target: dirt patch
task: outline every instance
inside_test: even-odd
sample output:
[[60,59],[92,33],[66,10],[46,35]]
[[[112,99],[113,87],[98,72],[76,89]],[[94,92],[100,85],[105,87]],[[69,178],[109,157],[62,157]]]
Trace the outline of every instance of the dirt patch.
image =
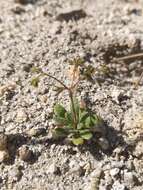
[[[0,7],[0,104],[0,133],[5,132],[11,139],[9,144],[12,157],[11,163],[0,163],[0,189],[4,190],[13,189],[23,189],[64,190],[97,189],[101,190],[106,189],[114,190],[119,189],[139,190],[143,189],[143,167],[142,138],[143,129],[142,124],[143,100],[143,81],[141,81],[137,89],[134,88],[134,82],[138,80],[143,70],[143,65],[142,58],[117,61],[114,59],[126,55],[143,52],[143,28],[142,7],[143,1],[107,0],[84,0],[68,1],[64,0],[58,1],[48,0],[27,1],[1,0]],[[31,87],[30,82],[33,75],[30,71],[32,66],[38,66],[48,71],[55,76],[60,79],[68,82],[67,71],[69,67],[68,60],[78,56],[82,57],[87,65],[93,65],[96,69],[93,84],[84,80],[80,86],[80,90],[78,96],[86,100],[91,110],[96,111],[105,121],[107,128],[107,135],[110,147],[110,151],[103,151],[94,144],[79,148],[65,144],[60,142],[56,142],[50,139],[50,129],[53,126],[52,115],[53,106],[58,99],[68,107],[68,100],[65,93],[57,98],[51,86],[52,80],[43,79],[37,89]],[[21,146],[25,146],[27,151],[31,151],[35,159],[32,163],[21,160],[16,152]],[[33,129],[44,129],[46,135],[27,137],[27,132]],[[8,84],[15,84],[12,87]]]

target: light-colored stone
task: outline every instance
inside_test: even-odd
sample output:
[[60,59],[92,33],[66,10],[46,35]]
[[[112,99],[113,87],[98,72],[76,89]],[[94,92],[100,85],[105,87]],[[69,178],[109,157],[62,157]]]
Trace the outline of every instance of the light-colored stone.
[[38,99],[39,97],[39,99],[42,103],[46,103],[48,99],[48,96],[46,95],[39,95]]
[[22,175],[22,171],[17,167],[12,168],[9,172],[9,179],[12,183],[20,180],[20,179]]
[[22,123],[26,121],[27,121],[28,117],[27,114],[24,109],[19,109],[17,112],[17,113],[15,121],[18,123]]
[[85,187],[89,190],[98,190],[99,188],[100,178],[102,173],[102,169],[101,168],[97,168],[99,169],[93,171],[91,174],[91,180],[89,185],[87,186],[89,187]]
[[125,190],[126,188],[126,186],[125,185],[120,183],[119,181],[115,181],[113,184],[112,189],[115,190]]
[[25,145],[23,145],[23,146],[19,148],[18,153],[20,159],[24,161],[31,161],[31,160],[33,157],[33,152]]
[[100,139],[99,137],[98,143],[103,150],[108,150],[110,148],[108,140],[105,138],[101,137]]
[[14,84],[10,83],[12,84],[8,84],[6,85],[0,86],[0,97],[4,95],[5,93],[9,91],[13,91],[16,87],[16,84],[12,83]]
[[137,157],[142,157],[143,159],[143,141],[139,141],[136,146],[134,151],[134,155]]
[[28,136],[33,137],[39,136],[45,134],[46,133],[46,129],[44,128],[33,128],[31,129],[27,132]]
[[53,174],[57,171],[57,167],[55,163],[52,163],[48,168],[46,172],[48,174]]
[[132,172],[124,171],[124,180],[127,187],[131,189],[131,187],[132,189],[135,183],[134,178],[134,176]]
[[8,160],[9,158],[9,154],[7,150],[1,150],[0,153],[0,163]]
[[112,95],[111,93],[112,98],[115,102],[119,104],[120,103],[120,99],[123,95],[123,91],[122,90],[117,88],[118,87],[114,87],[113,91],[112,89]]
[[112,177],[113,178],[117,177],[118,173],[119,175],[120,169],[118,168],[114,168],[110,170],[110,174]]
[[80,172],[82,168],[78,162],[74,160],[72,160],[69,164],[70,172],[73,173],[80,173]]

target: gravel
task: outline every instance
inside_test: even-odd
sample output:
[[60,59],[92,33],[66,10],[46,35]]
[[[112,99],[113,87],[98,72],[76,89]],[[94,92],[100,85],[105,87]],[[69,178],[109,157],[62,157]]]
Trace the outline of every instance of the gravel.
[[[143,1],[128,0],[74,0],[16,0],[1,0],[0,7],[0,100],[0,189],[5,190],[11,189],[26,190],[32,189],[41,190],[79,190],[83,189],[94,190],[143,190],[143,184],[143,88],[143,81],[140,82],[138,88],[134,89],[134,82],[138,79],[142,71],[142,59],[133,59],[117,62],[114,58],[135,53],[142,52],[143,48]],[[95,140],[95,144],[89,144],[82,147],[75,147],[68,144],[54,142],[51,137],[50,132],[53,125],[52,115],[54,102],[59,101],[68,107],[69,103],[68,97],[64,93],[58,97],[53,90],[53,80],[45,78],[41,80],[39,87],[35,89],[30,84],[31,80],[35,75],[29,71],[34,65],[42,68],[52,74],[57,78],[69,83],[68,74],[69,60],[78,56],[82,57],[85,61],[87,65],[93,65],[96,69],[93,84],[87,81],[82,81],[79,86],[78,99],[83,98],[87,101],[91,110],[97,112],[104,120],[106,125],[102,129],[103,135],[99,144]],[[5,142],[2,140],[5,136]]]

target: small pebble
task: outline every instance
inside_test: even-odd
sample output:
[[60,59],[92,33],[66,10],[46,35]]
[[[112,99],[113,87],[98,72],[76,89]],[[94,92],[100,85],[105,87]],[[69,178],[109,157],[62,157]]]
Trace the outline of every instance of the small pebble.
[[88,184],[88,188],[87,186],[86,189],[91,190],[98,190],[99,189],[99,185],[102,172],[103,172],[102,169],[100,169],[100,168],[96,170],[91,173],[91,180],[89,186]]
[[112,187],[112,190],[125,190],[126,188],[126,186],[125,185],[120,183],[119,181],[115,181]]
[[24,161],[28,161],[32,160],[33,156],[33,152],[30,150],[29,149],[26,145],[23,145],[23,146],[19,148],[18,153],[20,159]]
[[46,173],[48,174],[51,173],[49,174],[54,174],[59,175],[57,174],[61,172],[60,171],[58,167],[57,167],[55,163],[51,164],[48,168],[48,169]]
[[42,103],[46,103],[48,99],[48,96],[46,95],[39,95],[38,99],[39,97],[39,99]]
[[12,91],[16,88],[16,84],[9,84],[1,86],[0,87],[0,97],[4,95],[7,91]]
[[46,133],[46,129],[44,128],[39,128],[35,129],[37,128],[33,128],[31,129],[27,132],[28,136],[32,137],[36,137],[42,135],[44,135]]
[[21,110],[18,110],[16,117],[16,119],[15,119],[17,123],[22,123],[26,121],[27,121],[28,117],[26,113],[23,109],[19,109]]
[[13,182],[19,181],[22,176],[22,171],[17,167],[12,168],[9,172],[9,179],[12,183]]
[[131,189],[131,187],[132,189],[135,183],[134,178],[134,176],[132,172],[124,171],[124,180],[126,184],[127,187]]
[[1,150],[0,153],[0,163],[8,160],[9,158],[9,154],[7,150]]
[[119,175],[120,169],[118,168],[114,168],[110,170],[110,174],[112,177],[113,178],[117,177],[118,173]]
[[143,156],[143,141],[139,141],[136,146],[134,151],[134,155],[137,157],[139,157]]
[[105,138],[101,137],[100,139],[99,137],[98,143],[103,150],[108,150],[110,148],[108,140]]

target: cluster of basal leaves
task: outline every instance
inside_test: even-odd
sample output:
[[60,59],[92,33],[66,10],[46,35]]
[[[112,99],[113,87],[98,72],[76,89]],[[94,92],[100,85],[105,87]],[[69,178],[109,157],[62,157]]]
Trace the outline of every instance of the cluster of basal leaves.
[[71,83],[72,85],[68,87],[61,81],[47,73],[43,72],[41,69],[37,68],[32,68],[32,71],[38,73],[38,76],[32,79],[31,84],[36,87],[37,87],[41,76],[46,76],[52,78],[61,85],[57,86],[56,87],[55,91],[56,89],[57,95],[58,95],[64,91],[65,90],[69,91],[70,103],[70,109],[69,111],[67,110],[61,105],[59,103],[54,106],[54,114],[53,118],[55,121],[56,126],[53,132],[53,137],[58,139],[62,139],[66,138],[71,141],[74,145],[80,145],[89,140],[93,138],[95,132],[97,127],[101,125],[102,121],[103,122],[101,118],[94,113],[90,112],[87,108],[86,106],[80,106],[80,104],[77,98],[76,97],[76,93],[74,93],[74,88],[77,89],[78,81],[82,79],[86,79],[92,81],[93,79],[92,77],[95,71],[94,67],[92,66],[85,66],[84,62],[82,59],[78,58],[70,61],[70,65],[73,66],[73,75]]
[[74,99],[74,104],[76,115],[77,120],[76,121],[76,125],[74,122],[74,117],[72,109],[72,105],[70,106],[70,110],[68,111],[61,105],[60,104],[56,104],[54,108],[54,119],[56,123],[56,127],[53,133],[55,138],[68,138],[68,140],[72,142],[75,145],[80,145],[89,140],[93,137],[97,127],[98,127],[102,124],[103,120],[98,116],[94,113],[88,111],[86,107],[80,107],[79,101],[76,99]]

